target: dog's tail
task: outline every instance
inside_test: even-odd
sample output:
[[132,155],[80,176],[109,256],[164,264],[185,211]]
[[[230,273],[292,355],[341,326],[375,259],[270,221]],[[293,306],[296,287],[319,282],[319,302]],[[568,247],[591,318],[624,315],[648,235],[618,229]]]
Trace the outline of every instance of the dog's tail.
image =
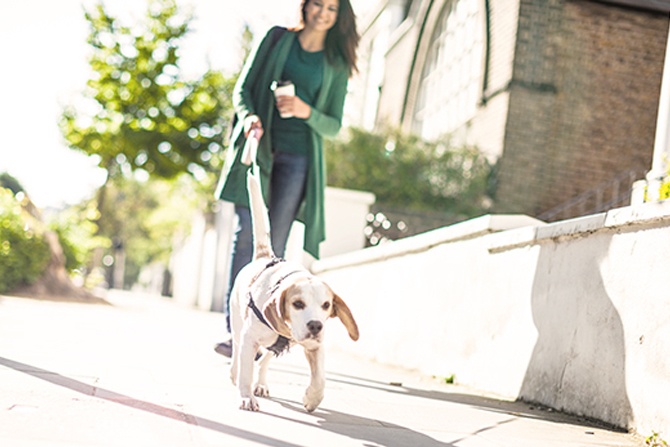
[[253,232],[254,250],[252,259],[256,259],[264,257],[274,257],[274,253],[271,245],[270,226],[267,209],[263,197],[258,170],[258,166],[254,164],[247,174],[247,186],[249,194],[249,200]]

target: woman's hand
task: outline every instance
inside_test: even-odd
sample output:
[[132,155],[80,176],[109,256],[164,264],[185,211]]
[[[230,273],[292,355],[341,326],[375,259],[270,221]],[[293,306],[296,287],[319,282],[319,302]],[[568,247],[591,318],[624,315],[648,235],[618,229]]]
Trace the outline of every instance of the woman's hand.
[[248,138],[252,130],[257,130],[257,137],[259,141],[263,134],[263,128],[260,119],[257,115],[250,115],[245,118],[244,123],[244,132],[245,138]]
[[310,117],[311,113],[311,107],[297,96],[278,96],[276,102],[276,106],[281,115],[288,114],[297,118],[306,119]]

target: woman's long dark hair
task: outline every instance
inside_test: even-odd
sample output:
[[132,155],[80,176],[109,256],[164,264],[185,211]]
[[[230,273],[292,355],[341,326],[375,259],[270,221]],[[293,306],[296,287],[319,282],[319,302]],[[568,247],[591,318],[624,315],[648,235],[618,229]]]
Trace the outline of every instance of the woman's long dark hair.
[[[327,61],[332,65],[336,65],[342,60],[347,67],[350,76],[357,71],[357,56],[356,52],[360,38],[356,26],[356,17],[349,0],[339,0],[339,6],[337,20],[331,29],[327,33],[325,45],[325,54]],[[306,9],[307,3],[311,0],[302,0],[301,7],[301,24],[303,27],[306,22]]]

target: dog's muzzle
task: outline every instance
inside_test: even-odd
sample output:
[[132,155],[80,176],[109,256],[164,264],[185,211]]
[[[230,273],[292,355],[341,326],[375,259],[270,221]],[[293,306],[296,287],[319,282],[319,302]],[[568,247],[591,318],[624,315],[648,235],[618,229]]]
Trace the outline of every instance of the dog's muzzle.
[[308,321],[307,326],[308,330],[311,336],[314,337],[318,336],[321,331],[322,331],[323,327],[323,323],[319,321],[313,320],[309,322]]

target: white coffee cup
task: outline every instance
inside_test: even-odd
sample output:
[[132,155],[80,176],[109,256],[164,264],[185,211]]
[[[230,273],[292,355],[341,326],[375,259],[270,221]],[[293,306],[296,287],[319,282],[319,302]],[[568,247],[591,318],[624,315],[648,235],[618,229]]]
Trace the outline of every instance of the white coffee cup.
[[[293,83],[289,81],[282,81],[273,85],[275,97],[278,98],[284,96],[295,96],[295,87]],[[293,117],[293,114],[289,112],[281,113],[280,111],[280,116],[283,118],[288,118]]]

